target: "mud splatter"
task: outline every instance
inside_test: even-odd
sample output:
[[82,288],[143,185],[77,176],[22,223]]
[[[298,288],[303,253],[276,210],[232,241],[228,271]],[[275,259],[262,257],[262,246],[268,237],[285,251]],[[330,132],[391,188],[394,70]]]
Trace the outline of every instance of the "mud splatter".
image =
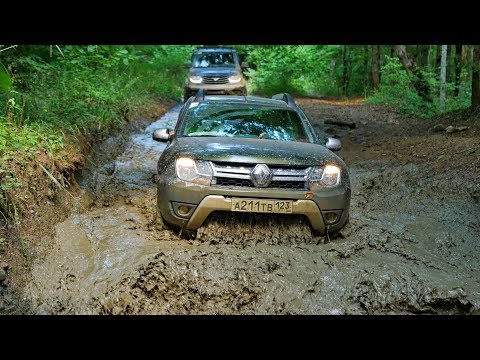
[[[334,129],[345,145],[339,153],[349,166],[352,183],[352,203],[349,223],[335,239],[314,237],[303,218],[287,217],[214,215],[198,232],[197,240],[185,240],[172,231],[155,229],[155,177],[157,160],[164,145],[151,141],[151,133],[156,127],[174,126],[179,108],[174,109],[156,122],[142,127],[128,139],[124,150],[104,159],[82,182],[84,193],[78,200],[78,210],[65,221],[57,224],[53,249],[47,257],[36,262],[32,271],[32,281],[24,291],[35,313],[48,314],[462,314],[478,313],[480,308],[480,229],[478,225],[479,211],[475,187],[468,190],[451,185],[457,181],[446,172],[435,173],[438,164],[412,151],[420,139],[392,114],[365,107],[304,100],[303,107],[313,120],[326,116],[346,120],[350,117],[358,123],[357,129]],[[432,141],[438,136],[420,128],[422,141]],[[468,133],[462,133],[468,143]]]

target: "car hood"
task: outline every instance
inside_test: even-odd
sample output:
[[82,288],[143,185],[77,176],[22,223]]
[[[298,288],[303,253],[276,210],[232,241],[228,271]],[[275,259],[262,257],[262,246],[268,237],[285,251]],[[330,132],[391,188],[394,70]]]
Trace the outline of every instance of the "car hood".
[[240,71],[234,67],[230,67],[226,68],[194,68],[190,70],[190,75],[203,76],[230,76],[235,75],[240,73]]
[[342,160],[336,155],[325,147],[321,145],[309,143],[264,139],[250,139],[214,137],[207,137],[203,138],[195,137],[181,137],[176,139],[172,145],[173,154],[175,157],[180,156],[189,156],[201,160],[244,163],[259,163],[283,165],[302,165],[306,166],[319,165],[327,163],[337,163],[345,166]]

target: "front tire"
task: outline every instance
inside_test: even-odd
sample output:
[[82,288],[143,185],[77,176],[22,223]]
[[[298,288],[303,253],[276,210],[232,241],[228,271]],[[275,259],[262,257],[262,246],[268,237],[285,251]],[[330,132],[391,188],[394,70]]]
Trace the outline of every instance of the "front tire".
[[[345,227],[349,224],[350,218],[350,213],[349,215],[348,213],[347,218],[343,226],[339,229],[334,231],[326,231],[325,237],[328,241],[330,238],[330,240],[338,238],[339,236],[341,237],[345,237],[341,231],[345,229]],[[328,232],[328,234],[326,233]]]
[[170,230],[171,228],[167,222],[164,219],[160,211],[157,209],[156,213],[155,222],[155,228],[160,231],[163,230]]
[[195,240],[197,234],[196,231],[187,230],[182,228],[179,235],[184,239],[189,240]]

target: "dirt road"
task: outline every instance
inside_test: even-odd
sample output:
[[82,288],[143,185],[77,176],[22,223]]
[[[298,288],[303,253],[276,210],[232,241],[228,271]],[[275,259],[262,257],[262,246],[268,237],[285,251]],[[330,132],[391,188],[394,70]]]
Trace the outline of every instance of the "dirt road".
[[480,313],[480,175],[479,129],[471,126],[467,131],[451,134],[431,132],[432,121],[401,118],[384,109],[353,104],[337,104],[321,100],[298,99],[314,123],[321,119],[332,118],[357,122],[356,129],[330,127],[343,140],[343,149],[338,153],[349,166],[352,183],[352,201],[350,223],[337,238],[325,243],[324,238],[312,238],[304,224],[278,224],[271,222],[252,230],[248,221],[228,226],[212,223],[199,232],[199,240],[184,240],[168,230],[158,231],[154,227],[156,162],[164,145],[151,141],[153,128],[174,125],[180,107],[173,109],[156,122],[139,128],[126,142],[113,138],[100,145],[99,166],[79,179],[83,194],[75,199],[75,209],[69,217],[56,225],[54,243],[44,257],[38,257],[32,267],[32,278],[22,293],[34,314],[391,314],[428,313],[449,314]]

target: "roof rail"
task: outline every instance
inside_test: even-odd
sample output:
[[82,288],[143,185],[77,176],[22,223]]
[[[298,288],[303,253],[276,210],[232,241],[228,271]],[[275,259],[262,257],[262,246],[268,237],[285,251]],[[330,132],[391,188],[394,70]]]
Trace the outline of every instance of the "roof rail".
[[296,106],[296,104],[293,98],[290,94],[286,93],[280,93],[272,96],[272,99],[281,100],[287,103],[287,105],[292,107],[295,106]]
[[196,102],[203,102],[205,97],[205,90],[206,89],[203,88],[199,89],[193,101]]

